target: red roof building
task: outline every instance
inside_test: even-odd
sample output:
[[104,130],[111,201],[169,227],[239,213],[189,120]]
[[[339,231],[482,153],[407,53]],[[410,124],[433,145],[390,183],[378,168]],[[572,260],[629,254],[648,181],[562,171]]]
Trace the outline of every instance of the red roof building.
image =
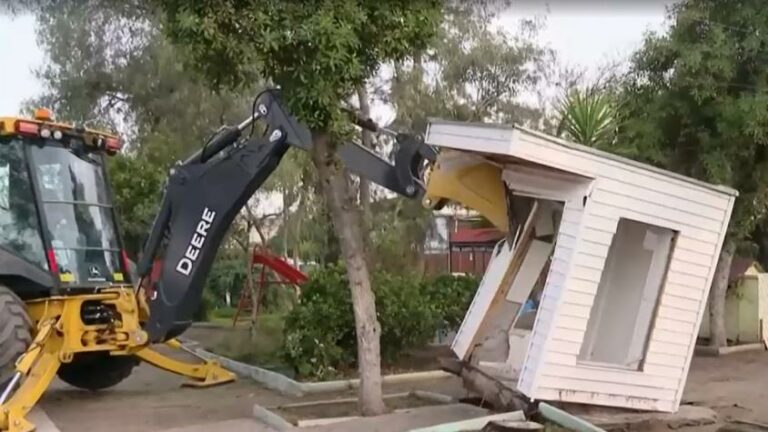
[[494,247],[503,238],[504,234],[495,228],[478,228],[479,219],[455,214],[436,214],[433,221],[432,228],[429,230],[424,250],[425,272],[431,275],[450,273],[468,273],[482,276],[488,264]]
[[492,255],[493,250],[495,246],[504,236],[502,232],[494,228],[482,228],[460,227],[455,231],[451,233],[449,239],[449,248],[450,252],[449,271],[452,273],[467,273],[482,276],[485,272]]

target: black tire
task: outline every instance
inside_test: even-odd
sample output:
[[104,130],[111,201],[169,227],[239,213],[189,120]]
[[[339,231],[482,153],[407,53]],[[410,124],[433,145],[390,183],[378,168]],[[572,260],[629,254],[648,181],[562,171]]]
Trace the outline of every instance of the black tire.
[[32,339],[32,322],[26,310],[26,306],[22,300],[6,286],[0,285],[0,386],[4,386],[13,374],[15,363],[19,356],[24,353],[31,343]]
[[107,352],[95,352],[93,353],[82,353],[75,356],[72,362],[61,365],[58,372],[58,377],[68,384],[81,389],[96,391],[115,386],[130,376],[133,369],[139,362],[135,356],[112,356]]

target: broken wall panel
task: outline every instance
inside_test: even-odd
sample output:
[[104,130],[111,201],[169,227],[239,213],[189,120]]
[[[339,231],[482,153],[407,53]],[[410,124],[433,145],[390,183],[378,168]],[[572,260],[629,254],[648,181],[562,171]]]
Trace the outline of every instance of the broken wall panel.
[[[505,166],[502,176],[511,190],[520,188],[537,198],[558,196],[565,204],[550,266],[523,364],[514,366],[519,370],[518,389],[533,399],[554,400],[649,410],[674,411],[679,405],[706,299],[737,192],[708,184],[514,126],[493,126],[451,122],[431,121],[426,138],[429,144],[485,155]],[[642,258],[647,265],[644,274],[634,274],[626,264],[611,271],[611,245],[615,242],[638,242],[647,248],[635,248],[627,262]],[[635,233],[636,239],[622,240],[619,221],[630,221],[646,231]],[[586,355],[597,344],[594,333],[614,342],[605,342],[600,355]],[[467,314],[466,320],[483,321],[476,311]],[[613,291],[613,296],[601,299],[601,284],[604,293]],[[658,242],[668,244],[668,248],[656,248]],[[621,353],[610,354],[612,346]]]

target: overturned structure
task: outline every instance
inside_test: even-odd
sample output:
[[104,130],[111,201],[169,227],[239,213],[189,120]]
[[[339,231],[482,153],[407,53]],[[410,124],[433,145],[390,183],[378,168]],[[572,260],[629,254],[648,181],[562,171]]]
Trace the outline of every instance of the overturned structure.
[[490,374],[531,399],[593,404],[645,410],[676,411],[679,406],[710,286],[737,193],[731,189],[702,182],[519,127],[430,120],[425,142],[441,149],[437,163],[442,167],[429,180],[427,205],[450,199],[475,209],[508,235],[497,246],[477,293],[451,346],[458,359]]

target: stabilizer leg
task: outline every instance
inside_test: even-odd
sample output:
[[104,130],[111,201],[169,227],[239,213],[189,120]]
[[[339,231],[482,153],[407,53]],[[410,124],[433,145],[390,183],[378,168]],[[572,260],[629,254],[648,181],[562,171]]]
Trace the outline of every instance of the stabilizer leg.
[[[234,374],[220,366],[217,362],[203,359],[203,363],[194,364],[174,359],[159,352],[151,348],[147,347],[136,352],[135,355],[142,360],[156,367],[172,373],[184,376],[191,379],[183,384],[186,386],[201,387],[208,387],[222,384],[234,381],[236,378]],[[184,350],[184,348],[176,339],[172,339],[166,342],[166,345],[177,350]]]
[[[61,362],[59,355],[63,340],[61,336],[54,330],[56,319],[52,319],[41,325],[34,340],[28,349],[18,360],[16,364],[16,373],[12,382],[2,394],[6,400],[0,401],[0,431],[17,432],[32,432],[36,427],[25,418],[43,394],[55,376]],[[13,388],[20,381],[21,385],[14,393]]]

